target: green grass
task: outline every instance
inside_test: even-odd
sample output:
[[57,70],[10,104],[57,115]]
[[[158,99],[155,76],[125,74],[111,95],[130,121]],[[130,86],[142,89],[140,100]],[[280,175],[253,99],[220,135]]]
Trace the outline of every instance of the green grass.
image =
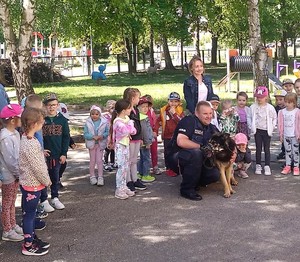
[[[124,73],[120,74],[112,74],[107,76],[107,80],[101,81],[99,85],[89,77],[74,78],[64,82],[43,84],[38,84],[34,85],[35,92],[43,97],[49,92],[53,92],[57,93],[59,100],[69,105],[80,105],[86,108],[90,107],[93,104],[104,106],[107,100],[112,99],[117,100],[121,98],[124,90],[128,87],[134,87],[139,89],[142,95],[149,94],[153,97],[155,103],[153,107],[159,108],[165,104],[169,93],[176,90],[183,98],[183,82],[190,74],[185,70],[167,71],[163,70],[154,76],[149,76],[145,73],[138,73],[132,76]],[[221,66],[219,67],[206,67],[206,74],[209,74],[212,78],[213,82],[214,92],[219,95],[221,99],[235,99],[237,90],[236,77],[232,80],[231,89],[231,93],[223,86],[219,88],[215,86],[226,74],[226,66]],[[248,92],[250,98],[253,90],[253,78],[251,73],[241,73],[240,91],[241,90]]]

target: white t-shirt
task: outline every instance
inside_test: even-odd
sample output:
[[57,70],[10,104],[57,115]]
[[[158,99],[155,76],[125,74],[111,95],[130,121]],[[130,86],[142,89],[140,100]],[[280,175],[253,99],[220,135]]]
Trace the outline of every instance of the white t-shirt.
[[208,89],[204,83],[202,82],[203,83],[199,83],[198,86],[198,102],[201,101],[206,101],[207,99]]
[[267,130],[267,105],[263,106],[258,106],[256,113],[255,119],[256,123],[256,128],[259,129],[263,130]]
[[291,111],[288,111],[285,107],[282,112],[283,114],[283,118],[284,124],[283,122],[284,128],[284,136],[287,137],[295,137],[295,126],[296,110],[297,110],[296,108]]

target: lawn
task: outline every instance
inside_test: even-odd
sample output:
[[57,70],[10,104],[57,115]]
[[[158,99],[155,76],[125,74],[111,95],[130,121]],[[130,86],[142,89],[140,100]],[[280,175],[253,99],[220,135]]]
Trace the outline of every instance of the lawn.
[[[108,75],[107,80],[101,81],[99,85],[94,81],[87,77],[78,78],[74,78],[67,81],[58,83],[38,84],[34,85],[35,92],[43,97],[50,92],[55,92],[61,101],[69,105],[80,105],[87,108],[93,104],[105,105],[106,101],[110,99],[114,99],[116,100],[122,97],[124,89],[128,87],[136,87],[141,91],[142,95],[149,94],[154,98],[155,104],[155,108],[159,108],[165,104],[169,93],[173,91],[178,92],[183,98],[183,83],[189,74],[186,70],[178,70],[174,71],[160,71],[156,76],[149,76],[145,73],[138,73],[133,76],[126,74],[114,74]],[[237,92],[226,92],[224,86],[220,88],[215,87],[220,80],[226,73],[226,67],[212,67],[206,69],[206,74],[211,75],[213,82],[215,92],[220,95],[221,98],[234,98]],[[252,93],[253,83],[251,74],[242,74],[241,79],[241,89]],[[231,90],[236,90],[236,80],[233,80]]]

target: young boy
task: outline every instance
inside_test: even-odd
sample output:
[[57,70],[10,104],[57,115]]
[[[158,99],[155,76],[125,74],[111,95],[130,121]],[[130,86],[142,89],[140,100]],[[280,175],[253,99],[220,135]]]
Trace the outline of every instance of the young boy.
[[142,135],[142,144],[140,150],[140,159],[138,163],[138,169],[139,173],[141,176],[141,181],[146,183],[155,181],[155,177],[151,176],[150,173],[151,160],[150,155],[150,147],[152,143],[153,137],[152,129],[150,123],[150,121],[147,115],[147,113],[149,110],[149,104],[153,104],[144,96],[139,99],[138,107],[140,114],[141,131]]
[[214,111],[214,114],[212,119],[211,124],[215,125],[220,132],[221,130],[219,125],[219,121],[220,115],[218,111],[218,108],[220,103],[220,99],[218,95],[214,94],[212,94],[212,95],[209,99],[209,101],[211,104]]
[[289,79],[284,79],[282,83],[282,86],[284,90],[288,93],[292,93],[294,89],[294,84],[293,80]]
[[66,207],[60,202],[59,198],[58,188],[59,190],[59,172],[61,164],[65,164],[69,144],[70,136],[69,128],[67,120],[62,114],[57,112],[59,104],[58,103],[58,99],[55,93],[50,93],[44,98],[43,102],[46,108],[46,114],[45,123],[43,127],[43,134],[45,154],[48,168],[49,175],[52,183],[51,188],[51,205],[56,209],[63,209]]
[[[284,97],[286,96],[287,92],[283,89],[277,89],[279,90],[275,90],[274,94],[275,100],[275,109],[278,116],[279,109],[280,110],[285,108],[285,104]],[[281,148],[281,152],[278,154],[277,159],[277,160],[281,159],[285,159],[285,149],[283,143],[282,143]]]
[[167,146],[171,139],[178,123],[184,116],[183,108],[181,104],[180,95],[176,92],[171,92],[168,97],[168,104],[161,108],[160,111],[160,115],[157,120],[154,128],[154,132],[158,135],[158,130],[161,125],[162,129],[162,137],[164,145],[164,157],[166,169],[166,175],[171,176],[178,176],[175,172],[170,169],[170,166],[167,160],[166,161],[168,153],[168,148]]

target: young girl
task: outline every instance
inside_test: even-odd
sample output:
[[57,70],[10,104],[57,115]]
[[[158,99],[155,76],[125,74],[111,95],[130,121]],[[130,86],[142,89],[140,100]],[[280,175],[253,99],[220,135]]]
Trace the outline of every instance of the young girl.
[[285,175],[291,173],[291,166],[292,158],[294,162],[293,175],[298,176],[299,174],[299,152],[300,130],[300,109],[296,108],[297,102],[297,95],[294,93],[288,93],[285,97],[285,102],[286,108],[279,111],[278,116],[278,126],[280,138],[280,141],[284,143],[285,150],[286,154],[285,153],[286,164],[281,173]]
[[235,109],[232,104],[232,101],[230,100],[225,100],[221,102],[221,106],[222,112],[220,118],[220,124],[221,132],[228,133],[233,138],[237,131],[237,125],[239,120],[239,116],[235,110]]
[[115,106],[115,110],[112,115],[110,132],[111,140],[111,147],[115,146],[116,160],[118,165],[118,169],[116,175],[116,186],[115,197],[121,199],[126,199],[130,196],[134,196],[136,194],[126,186],[126,178],[129,172],[129,153],[130,135],[135,135],[136,131],[133,120],[130,120],[128,116],[132,110],[130,102],[127,100],[122,99],[117,101]]
[[[107,171],[111,172],[113,168],[117,168],[117,166],[115,162],[115,154],[114,149],[110,149],[107,147],[105,148],[104,157],[104,170]],[[111,120],[113,111],[115,110],[115,106],[116,102],[115,100],[108,100],[106,103],[105,111],[106,112],[102,113],[102,117],[104,117],[110,125]],[[109,145],[109,140],[108,143]]]
[[20,175],[20,187],[22,194],[23,225],[24,237],[24,243],[22,247],[22,254],[36,256],[41,255],[45,255],[48,251],[50,244],[42,241],[38,239],[35,233],[35,217],[36,211],[40,197],[41,191],[44,188],[51,185],[51,182],[49,177],[48,170],[45,160],[44,154],[39,142],[34,136],[35,133],[41,129],[44,123],[44,114],[41,109],[33,108],[26,108],[21,117],[22,126],[24,130],[24,134],[22,135],[20,147],[19,161]]
[[9,104],[4,106],[1,112],[0,116],[2,119],[4,126],[0,133],[0,154],[1,172],[3,177],[2,194],[2,211],[1,216],[3,228],[2,240],[9,241],[21,241],[24,239],[22,228],[16,224],[15,209],[15,204],[19,183],[19,161],[20,135],[16,129],[16,128],[21,127],[21,123],[20,119],[22,111],[22,107],[17,104]]
[[[107,145],[107,139],[109,131],[108,123],[105,118],[101,118],[101,110],[97,105],[93,105],[90,110],[90,117],[86,121],[84,128],[84,135],[86,146],[89,150],[90,160],[89,168],[90,174],[90,184],[93,185],[104,186],[103,171],[103,152]],[[98,174],[96,178],[95,171],[95,166],[97,163]]]
[[249,131],[251,127],[251,113],[250,109],[247,105],[248,95],[243,91],[242,91],[238,93],[236,97],[237,102],[237,106],[235,108],[236,111],[239,116],[239,120],[237,124],[237,133],[242,133],[246,135],[248,139],[250,138],[249,133]]
[[237,155],[235,161],[235,166],[234,170],[237,174],[240,177],[245,179],[249,177],[247,173],[247,171],[251,164],[251,152],[248,146],[248,140],[247,136],[243,133],[237,133],[234,138],[237,148]]
[[139,111],[137,107],[140,97],[140,91],[136,88],[132,88],[130,87],[124,90],[123,99],[128,100],[131,106],[131,111],[129,117],[134,122],[134,126],[136,130],[136,134],[131,136],[129,148],[130,154],[130,171],[127,177],[127,186],[131,191],[135,192],[136,189],[145,191],[146,187],[137,176],[137,166],[138,156],[140,149],[142,136],[141,133],[141,126],[139,114]]
[[256,102],[250,106],[251,112],[251,120],[252,118],[251,127],[251,131],[254,135],[256,148],[256,165],[255,174],[261,174],[262,172],[261,159],[262,145],[264,145],[265,159],[264,175],[271,175],[270,162],[270,143],[272,134],[277,122],[277,115],[275,110],[273,106],[267,102],[269,93],[267,87],[263,86],[260,86],[255,89],[254,95],[256,98]]

